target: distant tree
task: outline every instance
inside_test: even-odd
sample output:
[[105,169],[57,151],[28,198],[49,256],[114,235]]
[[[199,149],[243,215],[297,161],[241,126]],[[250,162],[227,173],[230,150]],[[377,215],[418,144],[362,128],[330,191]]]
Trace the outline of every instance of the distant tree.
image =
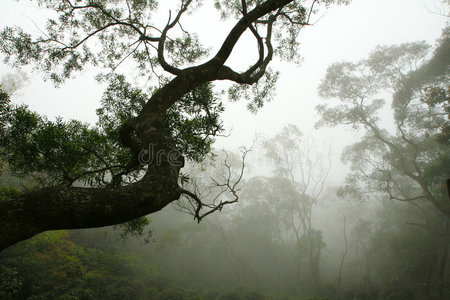
[[[347,179],[346,191],[386,193],[390,199],[411,203],[424,212],[424,221],[415,224],[427,230],[435,230],[424,207],[431,203],[442,216],[441,227],[437,233],[446,236],[450,234],[448,223],[450,216],[450,200],[447,196],[445,181],[450,177],[450,153],[448,127],[449,123],[449,107],[448,86],[450,54],[449,32],[447,27],[434,52],[430,54],[430,46],[423,42],[407,43],[395,46],[379,46],[367,58],[356,63],[344,62],[334,64],[328,68],[327,73],[319,88],[319,96],[332,99],[337,105],[318,105],[317,110],[321,116],[318,126],[333,126],[344,124],[363,129],[364,134],[360,141],[346,148],[342,156],[343,160],[351,164],[351,172]],[[392,120],[381,119],[381,114],[387,115],[384,101],[377,98],[387,91],[392,94]],[[443,238],[441,248],[441,269],[445,268],[447,252],[447,238]],[[442,275],[439,279],[443,285],[443,272],[437,271]]]
[[[441,254],[443,238],[442,234],[442,219],[439,212],[430,204],[422,206],[423,211],[412,205],[407,205],[399,201],[393,201],[382,195],[364,199],[352,197],[346,194],[345,201],[349,206],[346,210],[350,217],[348,225],[349,231],[348,247],[349,253],[346,259],[346,266],[343,287],[347,289],[359,280],[362,284],[360,291],[372,296],[376,292],[386,298],[394,298],[398,295],[411,293],[420,299],[446,299],[446,297],[439,297],[439,275],[436,271],[440,268]],[[429,216],[429,229],[434,228],[433,232],[420,229],[416,226],[411,226],[411,221],[423,217],[425,211]],[[445,266],[444,271],[448,273],[449,267]],[[412,296],[402,296],[412,300]]]
[[[208,152],[215,136],[223,130],[219,115],[223,108],[213,91],[212,81],[228,80],[236,84],[229,90],[231,99],[249,99],[249,109],[256,112],[271,95],[278,74],[269,70],[269,63],[276,57],[293,61],[297,55],[299,30],[310,23],[310,18],[319,5],[348,2],[344,0],[313,0],[308,2],[291,0],[241,1],[215,1],[215,5],[224,17],[238,20],[226,36],[218,52],[207,59],[208,52],[200,43],[194,33],[189,33],[181,24],[182,19],[202,4],[199,0],[179,0],[179,6],[168,12],[168,19],[162,27],[154,23],[159,2],[154,0],[113,0],[109,1],[91,0],[37,0],[37,4],[53,12],[41,37],[34,37],[15,26],[7,26],[0,31],[0,50],[5,56],[5,61],[14,66],[33,65],[55,84],[62,84],[64,80],[90,65],[102,66],[111,71],[99,76],[109,83],[100,107],[98,127],[92,127],[77,121],[61,121],[51,122],[22,106],[13,109],[6,124],[2,124],[2,155],[16,173],[33,177],[40,188],[0,202],[0,249],[46,230],[94,227],[117,224],[136,219],[159,210],[186,193],[179,185],[180,174],[185,158],[199,160]],[[257,60],[242,72],[235,71],[225,64],[239,40],[247,30],[257,43]],[[152,79],[158,82],[154,89],[147,92],[128,83],[125,77],[114,72],[124,61],[139,72],[144,80]],[[84,182],[89,187],[74,187],[75,182]],[[203,24],[214,28],[213,24]]]
[[341,257],[339,263],[338,273],[336,282],[337,292],[337,298],[339,299],[341,298],[342,284],[342,276],[344,267],[345,259],[348,253],[348,245],[346,219],[344,216],[343,223],[343,231],[344,249]]
[[[439,52],[443,51],[448,55],[448,46],[449,38],[445,38],[441,42],[432,59],[423,63],[430,47],[424,43],[411,43],[388,47],[378,47],[368,58],[357,63],[337,63],[330,67],[319,89],[320,95],[327,98],[335,98],[339,104],[332,107],[320,104],[317,109],[321,116],[318,126],[326,125],[331,126],[346,124],[356,128],[362,127],[366,133],[359,142],[347,148],[343,155],[343,160],[351,163],[352,173],[347,179],[348,183],[363,188],[361,190],[385,192],[393,199],[404,201],[426,200],[433,204],[444,216],[450,217],[450,203],[447,198],[444,184],[446,179],[450,177],[450,169],[443,162],[450,153],[447,141],[441,140],[445,135],[445,127],[448,122],[448,98],[431,99],[429,86],[434,84],[436,89],[442,92],[447,89],[448,67],[442,68],[450,60],[434,61]],[[394,95],[392,104],[394,129],[383,128],[380,116],[384,101],[379,99],[374,99],[382,89],[391,89]],[[424,70],[431,69],[433,62],[441,70],[431,70],[424,79],[418,77]],[[435,170],[431,177],[430,168],[439,167],[439,172]]]
[[228,244],[236,249],[235,254],[241,271],[247,280],[255,278],[255,287],[261,290],[268,290],[267,281],[277,286],[282,291],[292,293],[293,288],[298,288],[297,271],[304,271],[297,268],[297,244],[292,239],[292,231],[289,225],[287,210],[290,204],[298,195],[289,180],[281,177],[253,177],[246,181],[241,192],[242,202],[239,209],[231,216],[230,223],[227,227],[229,243]]
[[[312,222],[313,208],[321,198],[331,166],[329,146],[321,148],[311,139],[306,138],[295,125],[288,125],[276,136],[268,140],[265,148],[267,157],[273,163],[275,175],[285,178],[289,181],[294,191],[294,196],[286,197],[280,196],[281,207],[280,212],[285,226],[295,239],[296,247],[296,261],[299,271],[302,267],[302,261],[306,259],[310,273],[310,277],[315,286],[319,286],[320,280],[319,266],[321,251],[325,245],[322,239],[322,233],[314,228]],[[302,280],[298,274],[298,282]]]

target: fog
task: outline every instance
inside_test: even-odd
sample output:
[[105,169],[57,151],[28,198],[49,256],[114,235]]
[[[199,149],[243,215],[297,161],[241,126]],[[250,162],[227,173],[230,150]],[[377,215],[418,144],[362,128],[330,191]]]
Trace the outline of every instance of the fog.
[[[245,100],[227,101],[228,82],[219,82],[213,87],[225,109],[220,117],[225,131],[216,137],[211,151],[201,160],[186,159],[179,181],[182,191],[180,199],[136,222],[100,228],[48,231],[11,246],[0,253],[0,299],[196,299],[209,300],[244,299],[375,300],[450,299],[450,267],[447,261],[450,230],[449,65],[448,1],[401,0],[366,0],[322,9],[298,36],[300,60],[297,64],[274,59],[271,67],[280,73],[271,99],[255,112],[250,111]],[[95,82],[94,78],[101,68],[97,66],[80,71],[57,87],[28,65],[17,69],[4,63],[0,65],[1,90],[10,95],[12,105],[26,104],[29,109],[53,121],[74,119],[94,127],[100,116],[96,112],[107,84]],[[182,28],[195,33],[212,54],[217,51],[235,20],[225,20],[214,27],[204,25],[218,22],[220,15],[209,1],[191,14]],[[0,6],[0,28],[18,25],[38,34],[51,14],[32,1],[1,1]],[[0,153],[0,201],[15,195],[15,190],[28,191],[38,185],[39,170],[28,177],[14,169],[17,157],[3,149]],[[257,48],[251,34],[246,33],[227,62],[233,68],[243,72],[257,57]],[[143,79],[125,60],[116,70],[144,89],[156,86],[155,81]],[[164,2],[156,18],[166,21],[171,2]],[[73,179],[73,186],[95,186],[96,178],[89,181]],[[21,147],[4,142],[0,147],[19,152]]]

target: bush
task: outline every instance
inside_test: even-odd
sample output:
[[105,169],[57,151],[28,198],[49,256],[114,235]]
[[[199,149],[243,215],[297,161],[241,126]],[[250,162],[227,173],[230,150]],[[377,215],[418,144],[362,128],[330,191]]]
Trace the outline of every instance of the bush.
[[63,295],[58,298],[60,300],[92,300],[96,299],[95,294],[92,290],[89,289],[75,288]]
[[412,292],[408,291],[398,291],[389,293],[385,296],[385,300],[414,300],[414,295]]
[[14,299],[20,290],[22,286],[22,281],[19,276],[18,272],[13,268],[7,268],[1,269],[0,267],[0,299]]
[[241,300],[238,293],[236,292],[228,292],[219,296],[218,300]]
[[266,299],[264,295],[258,291],[250,288],[241,286],[241,287],[236,288],[234,291],[230,292],[226,292],[222,294],[217,298],[209,298],[207,299],[228,300],[262,300]]
[[206,290],[202,295],[202,300],[216,300],[218,297],[220,293],[218,290]]
[[155,288],[153,287],[149,287],[151,288],[147,288],[144,293],[144,299],[151,300],[155,299],[159,299],[160,298],[159,295],[160,295],[159,291]]
[[160,293],[159,300],[188,300],[187,295],[186,295],[184,290],[178,287],[168,287]]

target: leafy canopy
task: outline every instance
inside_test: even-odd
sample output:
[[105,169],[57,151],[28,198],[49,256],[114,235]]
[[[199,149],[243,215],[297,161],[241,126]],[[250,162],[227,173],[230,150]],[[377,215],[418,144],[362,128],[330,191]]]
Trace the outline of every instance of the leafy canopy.
[[[347,177],[348,187],[361,191],[387,193],[391,199],[432,203],[443,215],[450,216],[450,209],[445,189],[445,182],[450,176],[448,166],[450,152],[448,128],[450,119],[448,89],[449,37],[447,28],[433,53],[430,53],[430,46],[422,42],[408,43],[392,46],[379,46],[365,59],[355,63],[349,62],[336,63],[329,67],[326,75],[319,88],[319,94],[325,98],[329,98],[333,105],[325,104],[317,106],[317,110],[321,116],[318,126],[333,126],[344,124],[364,129],[364,135],[358,142],[346,148],[342,156],[343,160],[351,164],[351,174]],[[380,118],[387,115],[383,100],[379,99],[387,89],[392,92],[392,126],[383,126],[386,122],[386,118]]]

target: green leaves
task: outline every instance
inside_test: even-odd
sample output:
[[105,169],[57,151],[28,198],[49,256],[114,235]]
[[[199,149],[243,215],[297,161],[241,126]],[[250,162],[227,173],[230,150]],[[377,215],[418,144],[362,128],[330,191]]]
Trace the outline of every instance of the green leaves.
[[[163,28],[153,23],[153,14],[158,5],[158,1],[146,0],[121,0],[99,1],[95,0],[73,1],[61,1],[37,0],[38,4],[56,13],[56,17],[48,20],[42,36],[36,37],[24,32],[20,27],[5,27],[0,33],[0,51],[5,54],[5,61],[15,66],[32,65],[37,69],[45,74],[48,79],[59,85],[76,72],[82,70],[88,65],[99,65],[113,71],[125,60],[131,65],[138,66],[145,65],[146,72],[143,76],[148,77],[151,73],[149,69],[156,71],[155,67],[159,64],[158,59],[157,47],[151,42],[158,42]],[[168,39],[166,49],[173,63],[179,65],[195,62],[206,54],[207,50],[202,48],[194,34],[181,30],[181,34],[176,34]]]
[[439,128],[438,132],[433,134],[434,138],[439,142],[445,145],[449,146],[450,142],[450,85],[448,85],[446,89],[442,87],[438,86],[429,86],[424,88],[423,95],[420,101],[428,105],[428,113],[434,117],[434,119],[430,127]]
[[221,134],[224,130],[220,115],[224,110],[223,104],[213,91],[213,85],[209,82],[198,87],[185,95],[168,110],[164,117],[164,124],[174,139],[181,152],[189,158],[195,161],[201,161],[205,155],[210,152],[215,136]]
[[96,145],[102,138],[98,132],[77,121],[64,122],[59,119],[54,122],[49,121],[30,111],[24,106],[13,108],[8,117],[8,126],[6,126],[0,146],[4,158],[8,161],[9,167],[19,175],[30,175],[44,185],[55,185],[71,183],[88,170],[97,165],[93,156],[87,149],[91,148],[100,149]]
[[263,77],[258,81],[252,85],[242,84],[235,84],[229,88],[228,93],[228,98],[232,101],[238,101],[244,99],[248,102],[247,107],[252,113],[256,113],[259,109],[263,107],[264,103],[271,101],[274,98],[276,90],[275,88],[277,80],[278,80],[279,72],[275,72],[269,69],[265,73]]
[[[116,250],[108,251],[99,247],[85,247],[73,241],[72,232],[62,231],[53,231],[37,235],[31,239],[12,247],[0,256],[0,275],[2,279],[0,283],[0,298],[5,299],[14,299],[25,294],[28,299],[139,299],[148,298],[143,295],[149,284],[154,284],[154,278],[159,275],[153,266],[144,265],[142,259],[128,253],[121,253]],[[80,239],[86,244],[89,239],[86,233]],[[46,276],[42,276],[42,270],[46,270]],[[103,239],[97,236],[98,241]]]
[[140,238],[138,237],[144,236],[144,242],[147,243],[151,242],[152,238],[152,233],[151,228],[144,232],[145,227],[150,224],[150,220],[146,217],[141,217],[122,224],[115,225],[112,227],[116,230],[120,230],[120,238],[125,239],[131,237],[135,237]]
[[0,33],[0,49],[5,55],[4,61],[7,63],[12,61],[12,66],[19,66],[29,64],[30,62],[39,60],[41,58],[41,54],[42,48],[38,45],[32,42],[32,38],[30,34],[24,32],[21,28],[17,27],[12,27],[6,26]]
[[[186,157],[195,161],[200,161],[210,151],[215,136],[223,132],[223,127],[220,115],[224,109],[222,102],[218,99],[217,95],[213,92],[213,85],[209,82],[198,87],[185,95],[170,108],[163,117],[163,123],[165,128],[173,138],[178,148]],[[102,106],[97,112],[99,119],[98,126],[118,142],[119,140],[119,130],[121,126],[125,121],[138,115],[138,114],[149,97],[146,93],[126,82],[125,77],[121,75],[113,75],[109,78],[110,83],[102,99]]]
[[189,65],[197,61],[202,58],[204,58],[209,51],[201,46],[200,42],[195,34],[185,33],[181,37],[173,39],[167,40],[165,47],[169,55],[167,56],[171,59],[171,63],[176,67]]
[[0,283],[0,297],[3,299],[15,299],[17,294],[18,294],[22,287],[23,283],[16,269],[14,268],[0,268],[0,275],[2,279]]
[[10,98],[8,94],[0,88],[0,127],[2,130],[3,133],[3,128],[6,124],[7,123],[7,119],[10,109]]

